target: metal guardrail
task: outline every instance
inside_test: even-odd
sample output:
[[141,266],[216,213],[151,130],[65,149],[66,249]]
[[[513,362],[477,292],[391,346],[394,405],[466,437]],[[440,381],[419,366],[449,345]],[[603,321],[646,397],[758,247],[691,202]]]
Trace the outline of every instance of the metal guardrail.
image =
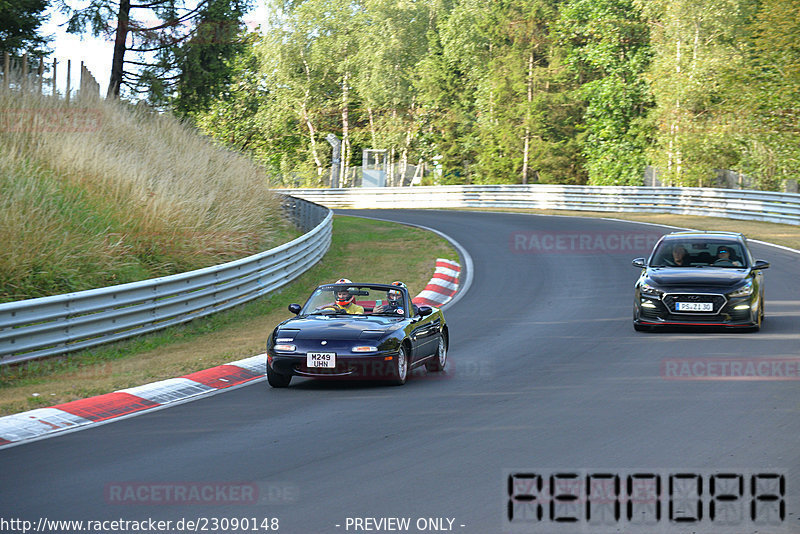
[[277,289],[298,277],[321,259],[330,246],[332,229],[332,212],[328,209],[297,198],[284,197],[283,207],[299,227],[308,233],[288,243],[249,257],[219,265],[176,275],[79,292],[0,304],[0,365],[75,351],[161,329],[220,311],[256,298]]
[[533,184],[529,185],[489,185],[332,189],[299,189],[281,190],[286,194],[305,199],[333,208],[525,208],[587,211],[628,212],[654,212],[710,216],[800,225],[800,194],[744,190],[661,187],[546,185]]

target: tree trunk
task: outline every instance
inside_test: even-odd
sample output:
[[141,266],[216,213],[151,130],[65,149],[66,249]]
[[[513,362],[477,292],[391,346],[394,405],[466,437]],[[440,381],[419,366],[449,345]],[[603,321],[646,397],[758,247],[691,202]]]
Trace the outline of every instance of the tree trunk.
[[340,176],[346,177],[349,169],[350,153],[349,130],[349,88],[348,86],[349,72],[346,71],[343,76],[342,89],[342,143],[341,166],[341,172]]
[[120,0],[116,33],[109,86],[107,92],[107,98],[118,98],[123,77],[124,63],[124,54],[126,50],[126,41],[129,30],[130,0]]
[[377,136],[374,121],[374,113],[373,109],[370,105],[368,108],[369,123],[372,143],[372,148],[377,150]]
[[534,57],[533,50],[530,51],[528,62],[527,91],[527,102],[528,104],[525,115],[525,119],[526,123],[524,139],[522,178],[522,184],[528,184],[528,178],[529,153],[530,141],[530,120],[533,91],[533,67]]
[[315,129],[310,119],[305,102],[303,102],[301,109],[302,118],[308,128],[312,155],[317,169],[318,178],[322,177],[325,171],[318,153],[316,140]]
[[310,68],[304,56],[303,58],[303,63],[306,76],[307,82],[304,94],[304,99],[301,108],[301,113],[302,119],[305,123],[309,131],[310,142],[311,146],[311,151],[317,170],[318,179],[321,179],[325,172],[320,158],[318,153],[315,134],[315,129],[309,115],[307,107],[307,103],[310,99],[311,76],[310,72]]

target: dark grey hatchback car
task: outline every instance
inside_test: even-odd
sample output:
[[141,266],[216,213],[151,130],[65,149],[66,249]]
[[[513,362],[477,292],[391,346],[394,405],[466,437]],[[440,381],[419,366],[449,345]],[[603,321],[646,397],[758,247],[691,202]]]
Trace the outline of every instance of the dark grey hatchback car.
[[635,286],[633,324],[636,331],[647,330],[661,326],[715,326],[759,330],[764,319],[764,295],[763,270],[769,267],[769,262],[753,259],[744,236],[740,233],[683,231],[667,234],[659,240],[649,258],[637,258],[631,263],[642,270]]

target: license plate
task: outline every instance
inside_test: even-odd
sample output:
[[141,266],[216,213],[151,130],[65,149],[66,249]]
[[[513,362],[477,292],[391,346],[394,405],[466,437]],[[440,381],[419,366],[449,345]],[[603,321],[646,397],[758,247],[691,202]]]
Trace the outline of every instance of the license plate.
[[336,353],[310,352],[307,355],[307,367],[312,368],[336,368]]
[[676,311],[686,311],[709,312],[713,312],[713,303],[705,302],[676,302]]

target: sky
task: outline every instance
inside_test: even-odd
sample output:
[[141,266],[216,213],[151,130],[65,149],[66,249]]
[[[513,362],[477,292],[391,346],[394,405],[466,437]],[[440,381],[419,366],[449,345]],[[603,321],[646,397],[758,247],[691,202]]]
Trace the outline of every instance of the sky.
[[[48,22],[42,25],[41,34],[54,36],[49,47],[54,51],[49,56],[47,61],[51,65],[54,58],[58,60],[57,75],[57,85],[62,93],[66,87],[67,60],[71,60],[71,80],[70,85],[73,92],[79,85],[80,67],[82,60],[100,85],[100,94],[105,97],[108,86],[113,55],[113,35],[109,37],[94,37],[89,33],[82,35],[73,35],[66,32],[67,16],[51,6],[49,12],[50,16]],[[266,18],[265,0],[256,0],[252,11],[245,15],[244,20],[248,29],[255,30]],[[89,2],[85,0],[65,0],[70,7],[77,8],[86,6]],[[133,57],[129,51],[125,58]]]

